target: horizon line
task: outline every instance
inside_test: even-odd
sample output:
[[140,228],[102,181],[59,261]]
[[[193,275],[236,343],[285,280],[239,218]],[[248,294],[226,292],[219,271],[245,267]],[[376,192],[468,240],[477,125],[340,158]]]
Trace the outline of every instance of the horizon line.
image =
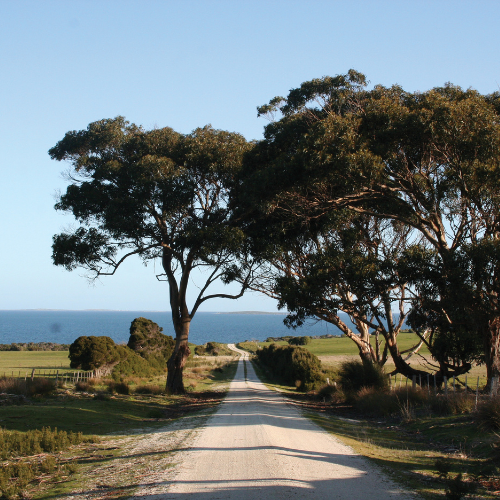
[[[20,308],[18,309],[0,309],[0,312],[21,311],[48,311],[85,312],[144,312],[171,313],[171,310],[164,310],[130,309],[100,309],[96,308],[78,309],[45,308]],[[242,311],[197,311],[201,313],[222,314],[287,314],[289,312],[275,311],[246,310]]]

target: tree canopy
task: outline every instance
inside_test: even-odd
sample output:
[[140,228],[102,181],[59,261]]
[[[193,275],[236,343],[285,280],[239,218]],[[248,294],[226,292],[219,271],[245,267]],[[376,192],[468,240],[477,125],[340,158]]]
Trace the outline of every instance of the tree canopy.
[[[265,138],[248,155],[242,177],[235,189],[236,209],[249,228],[263,217],[275,221],[276,235],[285,233],[287,227],[315,228],[339,210],[350,210],[363,215],[397,222],[414,230],[414,244],[425,251],[430,250],[440,262],[440,278],[450,275],[456,267],[459,252],[472,256],[472,248],[497,248],[499,231],[500,171],[500,141],[499,96],[494,94],[487,96],[449,84],[423,92],[406,92],[400,86],[367,88],[366,77],[352,69],[348,74],[312,80],[290,91],[287,97],[277,97],[257,110],[272,119],[265,129]],[[477,273],[477,266],[471,260],[466,267],[468,287],[461,287],[462,302],[481,303],[482,315],[474,325],[474,335],[487,345],[484,354],[489,378],[500,375],[500,315],[498,271],[495,252],[478,251],[492,274]],[[441,317],[441,332],[446,321],[456,334],[462,317],[451,298],[453,294],[449,285],[433,288],[440,307],[433,310]],[[407,276],[416,292],[425,277],[417,275]],[[417,296],[412,304],[415,309],[423,305]]]
[[[213,129],[209,126],[194,130],[191,134],[183,135],[169,128],[146,130],[119,117],[90,123],[86,130],[68,132],[49,152],[52,159],[68,161],[73,166],[69,176],[70,184],[55,206],[57,210],[69,211],[81,225],[73,231],[55,235],[53,239],[53,262],[70,270],[83,266],[92,278],[114,274],[127,258],[136,255],[146,262],[159,258],[164,272],[156,277],[168,283],[173,324],[176,334],[176,345],[168,364],[167,389],[172,392],[183,392],[182,369],[189,353],[188,340],[190,322],[201,304],[212,298],[239,298],[248,286],[251,265],[244,250],[244,233],[229,222],[228,191],[234,176],[240,168],[243,154],[252,147],[241,135]],[[208,269],[204,282],[199,285],[199,293],[190,309],[186,302],[186,293],[191,274],[194,268]],[[237,294],[209,293],[210,285],[219,280],[228,283],[236,278],[241,282],[241,289]]]

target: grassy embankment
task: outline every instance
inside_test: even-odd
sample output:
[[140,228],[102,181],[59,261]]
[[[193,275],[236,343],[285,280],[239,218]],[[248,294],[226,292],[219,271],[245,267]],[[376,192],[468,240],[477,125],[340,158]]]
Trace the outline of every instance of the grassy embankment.
[[[461,488],[477,487],[474,498],[497,498],[496,491],[500,490],[500,482],[496,468],[498,464],[500,440],[497,431],[486,428],[479,412],[474,411],[474,394],[464,398],[463,391],[456,394],[449,393],[450,405],[440,405],[453,407],[451,414],[444,408],[440,412],[432,408],[432,396],[420,408],[411,404],[411,393],[405,398],[406,385],[403,380],[398,411],[388,416],[375,416],[364,413],[351,400],[330,402],[313,395],[298,395],[294,388],[276,384],[272,380],[265,381],[279,389],[287,391],[313,420],[356,450],[384,468],[397,481],[428,499],[444,498],[446,490],[450,496],[454,487]],[[359,359],[355,345],[349,339],[340,337],[331,339],[315,339],[304,347],[319,357],[326,368],[335,370],[346,360]],[[475,385],[479,375],[481,388],[486,380],[484,367],[476,367],[468,376],[469,386]],[[400,334],[400,350],[407,349],[413,345],[414,335]],[[243,343],[238,346],[254,352],[258,345],[254,343]],[[413,364],[426,369],[417,355]],[[439,472],[448,469],[447,478],[439,477]],[[265,380],[265,374],[257,367],[258,375]],[[461,472],[464,481],[453,481]],[[462,498],[461,493],[455,493],[451,498]],[[375,405],[383,400],[374,397]],[[393,367],[389,362],[386,370],[390,371]],[[428,355],[427,350],[421,350],[422,355]],[[500,401],[497,415],[500,420]],[[259,342],[260,347],[270,343]],[[466,377],[459,377],[464,382]]]
[[[7,461],[1,467],[39,460],[39,458],[10,453],[5,443],[9,431],[21,432],[19,439],[28,431],[48,427],[62,431],[82,434],[84,443],[67,449],[63,453],[43,454],[56,464],[48,473],[31,480],[18,491],[15,487],[21,479],[14,478],[7,481],[12,490],[10,494],[0,493],[0,498],[15,498],[21,491],[35,498],[48,498],[54,495],[74,491],[85,477],[85,472],[100,466],[108,466],[115,460],[121,460],[123,438],[142,432],[151,432],[172,420],[199,410],[209,411],[220,402],[229,383],[234,377],[238,358],[222,356],[218,357],[209,356],[189,358],[184,373],[184,380],[188,393],[184,396],[168,396],[164,395],[165,375],[148,379],[127,378],[119,385],[110,379],[97,381],[82,391],[75,390],[75,384],[67,384],[49,395],[10,400],[0,396],[0,446]],[[68,352],[36,352],[2,351],[0,355],[0,373],[22,375],[33,368],[49,371],[59,370],[60,375],[72,371],[69,366]],[[72,474],[65,477],[66,464],[71,463]],[[2,479],[2,468],[0,468],[0,484]],[[120,394],[116,391],[128,393]]]

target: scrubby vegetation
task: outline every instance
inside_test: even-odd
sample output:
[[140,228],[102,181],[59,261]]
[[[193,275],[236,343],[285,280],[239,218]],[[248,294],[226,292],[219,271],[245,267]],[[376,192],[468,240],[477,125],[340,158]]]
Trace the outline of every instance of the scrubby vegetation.
[[166,363],[173,350],[174,344],[173,337],[162,334],[162,328],[155,323],[143,317],[133,319],[130,329],[130,337],[127,346],[118,345],[108,336],[81,336],[72,343],[69,348],[69,355],[71,362],[71,368],[87,370],[100,370],[102,374],[111,374],[117,380],[124,377],[130,376],[149,377],[166,372]]
[[294,345],[303,346],[311,343],[313,339],[309,336],[301,336],[299,337],[291,337],[288,341],[289,345]]
[[56,384],[54,379],[50,379],[43,377],[37,377],[32,380],[29,378],[25,380],[16,378],[0,377],[0,394],[16,395],[28,397],[39,396],[46,396],[52,393],[56,388]]
[[91,370],[116,364],[122,359],[126,357],[125,353],[110,337],[104,336],[97,337],[95,336],[80,336],[70,346],[69,351],[70,367],[76,369]]
[[199,356],[233,356],[235,353],[225,346],[227,345],[216,342],[208,342],[207,344],[195,346],[194,353]]
[[248,341],[238,343],[237,342],[236,347],[240,349],[245,350],[253,354],[255,354],[260,348],[259,343],[256,341],[250,341],[246,340]]
[[132,321],[130,329],[130,337],[127,346],[146,360],[153,366],[160,370],[164,369],[167,361],[170,357],[173,351],[175,344],[173,337],[162,334],[163,328],[154,322],[143,317],[139,317]]
[[325,382],[325,377],[321,369],[321,364],[318,358],[303,348],[296,346],[279,346],[275,344],[271,345],[258,350],[256,354],[260,364],[266,368],[275,377],[285,384],[294,385],[301,391],[309,391]]
[[338,380],[345,393],[352,394],[357,392],[363,388],[369,388],[382,389],[388,386],[388,379],[381,368],[377,365],[369,362],[363,362],[356,360],[344,362],[341,366],[341,368],[338,374]]
[[[0,457],[4,460],[16,458],[0,465],[0,498],[10,499],[18,497],[22,498],[26,496],[25,491],[29,484],[38,477],[43,476],[45,481],[50,480],[53,476],[63,474],[67,476],[72,474],[77,470],[73,464],[63,462],[60,456],[51,454],[65,450],[72,446],[85,442],[95,442],[97,438],[84,438],[82,433],[67,432],[45,427],[40,430],[30,430],[26,432],[12,431],[0,429]],[[43,452],[46,456],[40,456]]]
[[49,342],[44,342],[36,343],[30,342],[28,343],[22,343],[0,344],[0,351],[65,351],[69,349],[70,344],[61,344]]

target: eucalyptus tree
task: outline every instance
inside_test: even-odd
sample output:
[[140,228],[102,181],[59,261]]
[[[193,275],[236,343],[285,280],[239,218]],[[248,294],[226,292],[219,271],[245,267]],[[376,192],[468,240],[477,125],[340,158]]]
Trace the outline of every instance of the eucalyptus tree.
[[[377,218],[397,221],[419,232],[427,248],[432,249],[441,261],[443,272],[448,272],[455,254],[467,245],[477,246],[485,242],[496,247],[499,233],[500,149],[499,96],[483,96],[474,90],[463,90],[450,84],[423,92],[408,93],[398,86],[389,87],[377,86],[368,91],[365,76],[352,70],[348,74],[312,80],[289,92],[286,98],[276,97],[258,111],[272,120],[265,128],[265,137],[250,154],[245,169],[245,179],[239,182],[238,190],[245,193],[246,205],[240,209],[258,217],[260,213],[272,214],[283,221],[302,220],[304,225],[311,224],[339,210],[346,209]],[[484,342],[484,353],[489,379],[500,374],[500,312],[498,270],[491,261],[492,276],[489,280],[469,278],[476,295],[484,297],[482,319],[475,325],[475,332]],[[446,300],[451,290],[445,287],[439,290],[440,300]],[[445,319],[451,323],[461,320],[452,316]]]
[[[408,236],[407,228],[395,226],[389,222],[350,213],[337,222],[336,226],[310,236],[308,241],[298,245],[296,241],[289,246],[295,251],[283,252],[274,265],[280,264],[280,275],[276,277],[275,290],[282,307],[287,307],[289,314],[286,322],[292,326],[301,325],[307,317],[315,317],[335,325],[357,345],[361,360],[383,366],[391,355],[402,374],[413,375],[414,371],[406,362],[397,345],[397,336],[405,324],[408,296],[406,283],[399,278],[394,265],[405,246]],[[345,322],[341,320],[338,311],[347,312],[357,331],[351,331]],[[414,352],[419,348],[418,344],[410,351]],[[372,331],[375,341],[371,343]]]
[[[267,273],[261,272],[259,279],[253,283],[252,288],[263,292],[277,299],[280,307],[289,310],[284,323],[293,328],[300,326],[308,319],[322,320],[337,327],[347,337],[355,343],[362,361],[383,366],[388,359],[393,359],[397,371],[409,377],[426,375],[426,373],[412,367],[408,360],[420,350],[426,338],[425,334],[410,348],[401,353],[397,340],[408,313],[408,304],[412,296],[408,291],[406,281],[398,274],[398,261],[403,256],[412,233],[407,227],[397,222],[367,216],[344,210],[319,223],[310,224],[307,229],[299,223],[294,229],[292,221],[284,227],[264,217],[254,221],[247,221],[247,230],[252,236],[254,253],[267,263]],[[350,327],[338,312],[346,312],[355,328]]]
[[[241,230],[229,223],[230,212],[227,201],[228,191],[234,175],[240,168],[243,154],[252,147],[241,135],[213,129],[209,126],[197,129],[185,136],[169,128],[146,130],[118,117],[90,123],[86,130],[68,132],[49,152],[52,159],[69,161],[71,165],[70,184],[55,206],[57,210],[70,212],[81,225],[74,230],[53,236],[53,262],[70,270],[80,267],[86,269],[90,278],[114,274],[126,259],[136,256],[146,262],[158,259],[164,272],[156,277],[167,282],[176,340],[174,350],[168,362],[167,390],[172,393],[184,392],[182,376],[184,366],[190,351],[188,344],[190,323],[200,306],[208,300],[215,298],[235,299],[241,296],[252,281],[252,264],[244,250],[244,236]],[[206,270],[196,298],[190,309],[187,303],[188,286],[196,268]],[[241,285],[235,293],[210,292],[217,281],[228,283],[237,278]]]

